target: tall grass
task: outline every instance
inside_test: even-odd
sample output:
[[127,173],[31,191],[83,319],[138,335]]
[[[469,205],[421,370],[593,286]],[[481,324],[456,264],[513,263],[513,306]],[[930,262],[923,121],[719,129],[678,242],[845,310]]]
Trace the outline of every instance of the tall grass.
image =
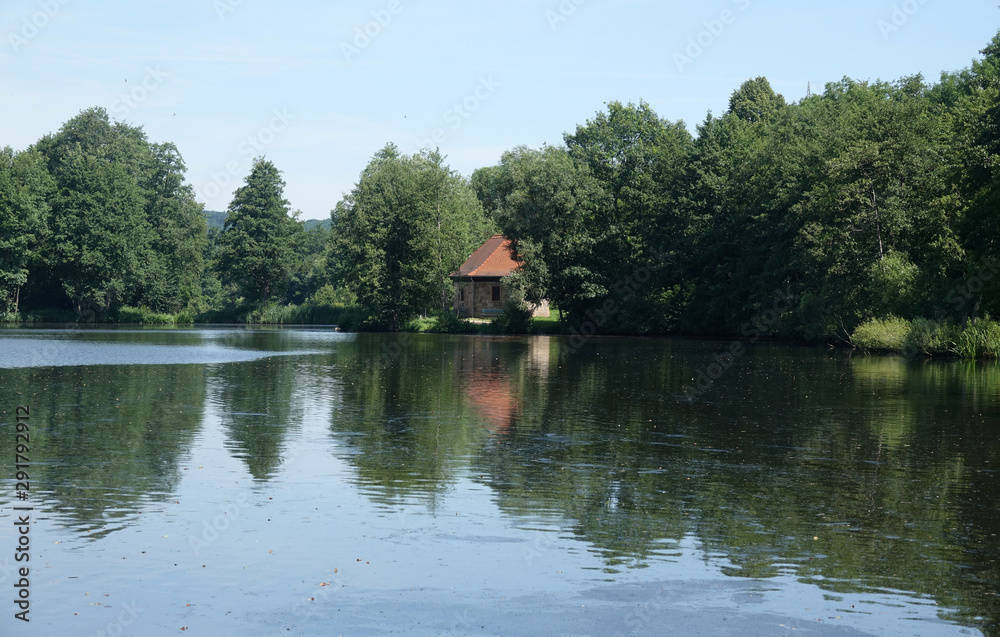
[[902,352],[906,338],[910,328],[910,323],[904,319],[892,316],[882,319],[870,319],[856,328],[851,336],[852,343],[861,349],[877,351]]
[[957,340],[954,347],[954,352],[964,358],[1000,358],[1000,323],[990,320],[980,320],[975,324],[968,326],[966,330],[962,331]]
[[909,321],[894,316],[882,319],[872,319],[857,327],[851,337],[853,344],[862,349],[873,351],[882,351],[930,356],[956,356],[969,359],[982,358],[1000,358],[1000,323],[989,319],[982,319],[963,330],[953,323],[920,318]]
[[113,322],[121,324],[164,325],[172,325],[178,323],[176,315],[155,312],[147,308],[139,307],[121,306],[114,314],[112,318]]
[[361,328],[367,316],[358,306],[337,306],[307,302],[300,305],[284,305],[274,304],[248,313],[241,322],[252,324],[285,325],[335,325],[346,331],[356,331]]

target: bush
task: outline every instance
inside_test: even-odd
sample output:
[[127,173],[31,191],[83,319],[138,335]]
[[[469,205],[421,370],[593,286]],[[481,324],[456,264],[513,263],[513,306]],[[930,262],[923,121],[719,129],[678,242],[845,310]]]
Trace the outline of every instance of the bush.
[[956,340],[953,352],[964,358],[1000,358],[1000,323],[991,320],[985,319],[967,327],[967,329],[961,332]]
[[113,322],[123,324],[162,325],[169,325],[174,324],[176,320],[174,316],[169,314],[158,313],[144,307],[138,307],[122,306],[114,314]]
[[433,329],[437,323],[437,319],[432,317],[418,317],[409,321],[403,326],[401,331],[415,333],[433,331]]
[[491,331],[503,334],[526,334],[531,331],[532,323],[532,310],[520,299],[519,295],[512,293],[505,303],[503,313],[491,321]]
[[476,325],[469,321],[458,317],[452,313],[448,312],[437,317],[437,323],[433,330],[437,332],[455,334],[476,333],[480,331]]
[[955,342],[959,336],[959,329],[955,326],[950,324],[922,318],[918,318],[911,322],[904,344],[904,351],[911,353],[919,353],[930,356],[954,354]]
[[857,327],[851,336],[852,343],[858,348],[875,351],[881,351],[902,352],[911,326],[909,322],[897,317],[891,316],[884,319],[870,319]]

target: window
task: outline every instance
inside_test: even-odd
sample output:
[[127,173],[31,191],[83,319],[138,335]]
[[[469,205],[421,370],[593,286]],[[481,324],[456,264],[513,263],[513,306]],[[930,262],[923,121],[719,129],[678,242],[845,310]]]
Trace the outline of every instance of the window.
[[464,303],[465,299],[465,291],[464,287],[460,289],[460,301]]
[[492,287],[492,301],[497,302],[495,301],[500,301],[501,297],[501,289],[498,285]]

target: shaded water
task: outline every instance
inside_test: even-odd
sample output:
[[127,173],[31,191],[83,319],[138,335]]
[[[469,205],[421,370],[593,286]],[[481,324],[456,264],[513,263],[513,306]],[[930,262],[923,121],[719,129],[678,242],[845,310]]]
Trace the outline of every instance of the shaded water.
[[561,338],[343,334],[322,330],[26,330],[0,330],[0,587],[14,591],[15,524],[14,408],[31,407],[31,625],[16,621],[14,604],[2,602],[1,634],[284,634],[666,634],[786,634],[807,629],[824,634],[1000,634],[1000,513],[996,502],[1000,449],[1000,369],[994,364],[912,361],[768,344],[755,344],[726,371],[710,366],[729,343],[644,339],[593,339],[581,344]]

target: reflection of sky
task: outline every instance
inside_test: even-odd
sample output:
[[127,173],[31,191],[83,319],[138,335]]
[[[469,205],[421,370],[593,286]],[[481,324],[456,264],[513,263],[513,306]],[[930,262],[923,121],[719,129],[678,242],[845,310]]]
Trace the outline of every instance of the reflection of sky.
[[[288,428],[280,446],[280,462],[266,481],[253,481],[242,458],[235,455],[224,421],[238,407],[223,392],[226,376],[209,369],[202,421],[177,461],[175,481],[135,502],[124,497],[121,509],[108,509],[101,528],[82,528],[38,493],[32,539],[39,548],[39,577],[36,584],[43,634],[95,634],[133,601],[143,610],[135,631],[164,635],[188,626],[208,634],[338,634],[400,632],[411,634],[666,634],[749,634],[903,635],[981,634],[976,630],[946,623],[933,599],[901,591],[869,589],[857,582],[825,580],[794,560],[777,558],[776,575],[765,580],[729,575],[741,568],[726,557],[726,545],[708,545],[695,533],[662,538],[640,564],[618,555],[631,568],[609,569],[609,550],[580,531],[584,527],[553,500],[537,497],[530,513],[512,512],[490,478],[462,458],[441,460],[458,466],[430,503],[415,487],[390,502],[362,480],[347,454],[361,453],[352,439],[365,433],[329,431],[344,379],[330,372],[332,367],[288,361],[297,367]],[[205,332],[203,346],[177,345],[176,362],[197,363],[213,355],[259,358],[302,348],[316,349],[345,336],[332,333],[289,332],[274,335],[283,345],[268,351],[240,350],[241,335]],[[467,395],[482,420],[507,423],[512,408],[526,409],[508,373],[484,366],[481,376],[459,370],[475,396],[487,391],[480,404]],[[159,356],[164,346],[114,342],[115,356]],[[16,357],[7,346],[15,341],[39,348],[45,338],[0,338],[0,367]],[[609,511],[619,510],[622,479],[611,477]],[[0,525],[0,546],[14,546],[14,529]],[[10,511],[12,492],[0,492],[0,511]],[[98,346],[96,342],[63,341],[57,345]],[[9,585],[0,554],[0,585]],[[7,634],[10,617],[0,618],[0,634]],[[545,442],[572,443],[549,432]],[[747,468],[748,480],[764,467]],[[405,630],[420,621],[424,632]],[[716,465],[699,460],[696,467]]]
[[[46,330],[0,332],[0,369],[43,367],[98,365],[187,364],[205,364],[249,361],[276,355],[320,353],[331,345],[348,337],[336,332],[289,331],[281,333],[282,339],[287,339],[287,348],[265,351],[254,349],[248,341],[255,332],[244,332],[204,330],[189,331],[89,330],[74,332]],[[155,338],[159,343],[134,343],[140,333],[151,340]]]

